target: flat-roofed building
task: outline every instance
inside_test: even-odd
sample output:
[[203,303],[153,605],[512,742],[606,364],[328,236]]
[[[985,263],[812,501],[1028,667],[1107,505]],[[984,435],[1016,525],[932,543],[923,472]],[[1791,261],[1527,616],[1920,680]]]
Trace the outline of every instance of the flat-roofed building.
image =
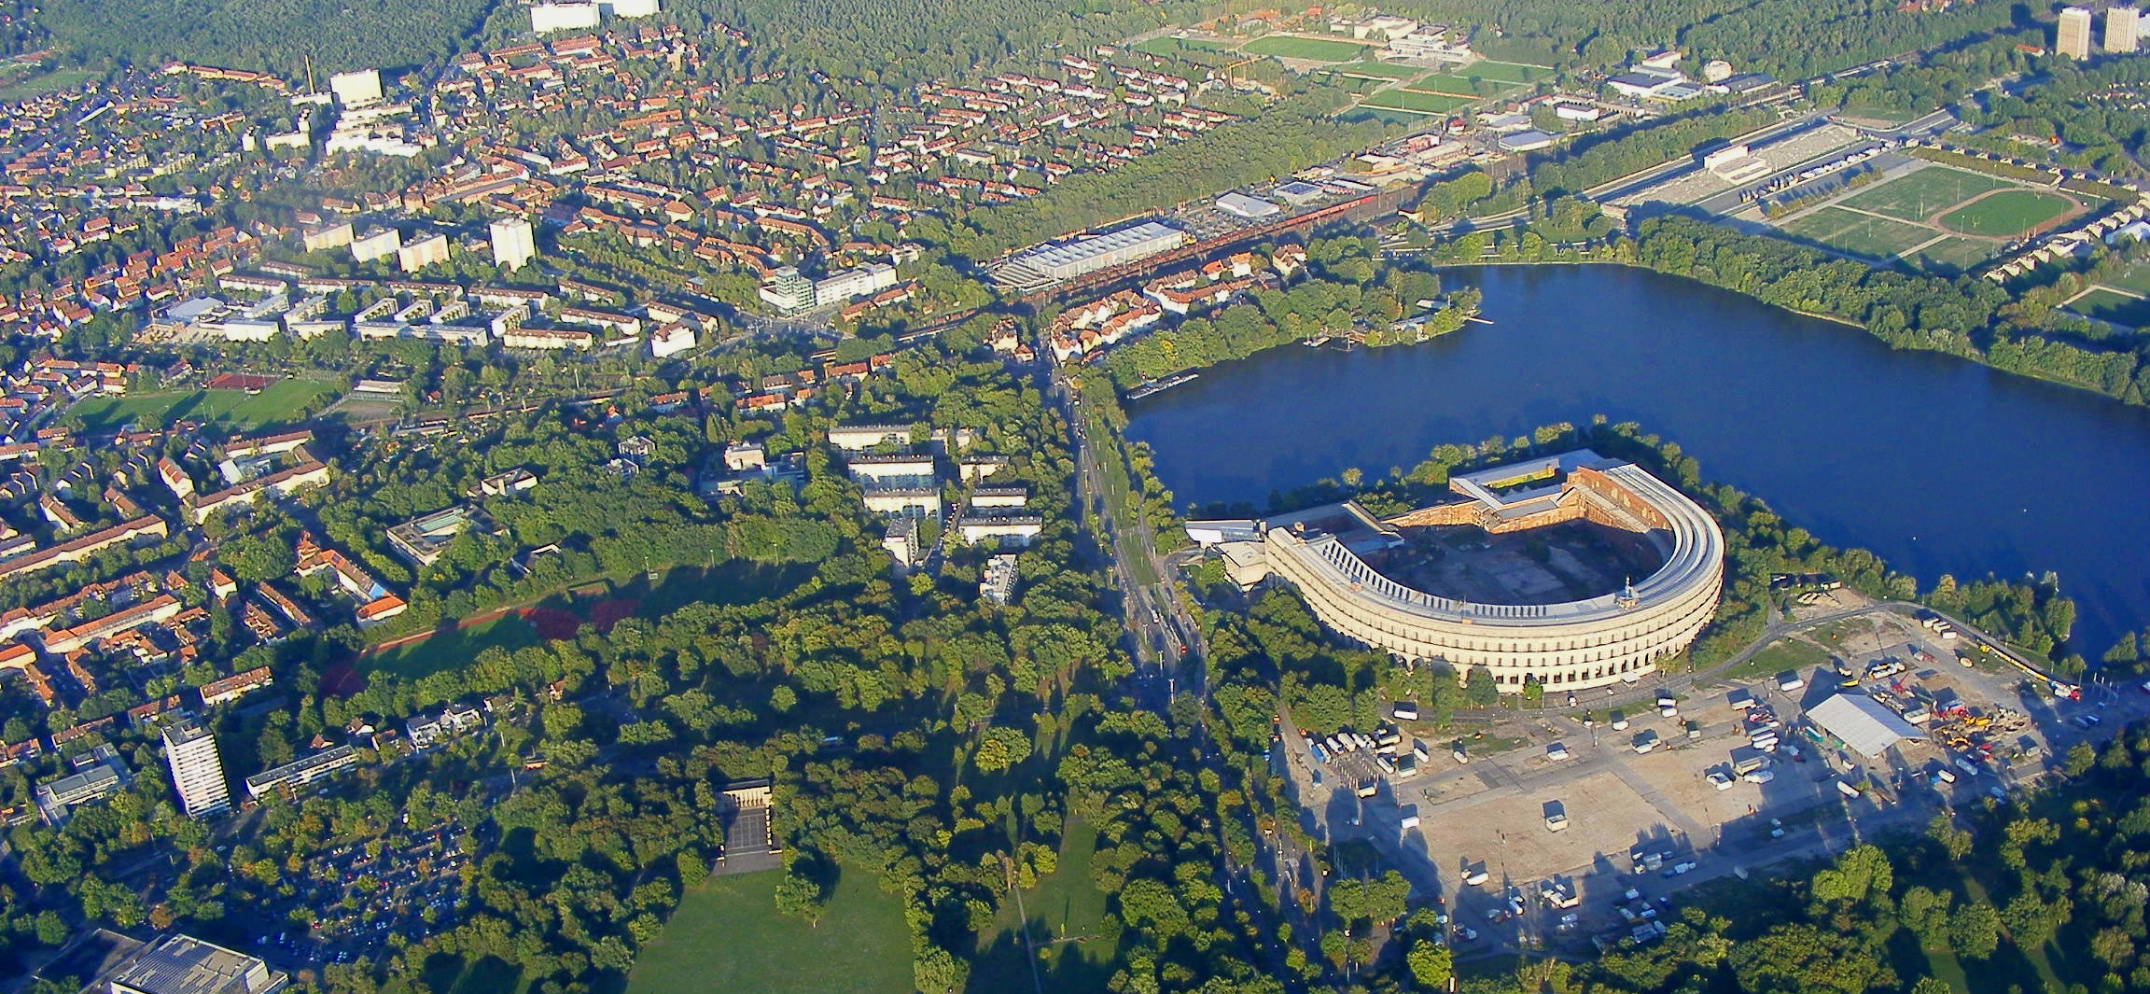
[[476,509],[468,505],[456,505],[389,528],[388,536],[392,549],[415,565],[428,566],[437,561],[455,537],[475,524]]
[[2141,13],[2137,8],[2117,5],[2106,9],[2104,49],[2109,54],[2132,54],[2140,49],[2140,25]]
[[354,747],[343,745],[321,751],[295,761],[247,778],[246,784],[249,795],[258,799],[280,787],[302,787],[358,762],[359,757]]
[[1001,547],[1021,547],[1029,545],[1032,539],[1042,531],[1043,518],[1035,515],[967,515],[956,520],[956,529],[962,540],[969,544],[996,544]]
[[1034,249],[1015,256],[1011,262],[1025,266],[1053,279],[1066,279],[1133,261],[1178,247],[1187,241],[1186,233],[1177,228],[1155,221],[1146,221],[1132,226],[1059,244]]
[[533,228],[528,219],[517,217],[492,221],[489,227],[490,248],[494,262],[503,270],[512,271],[520,268],[537,257]]
[[200,818],[225,812],[230,809],[228,786],[216,742],[208,730],[190,719],[183,719],[164,728],[162,734],[168,765],[185,813],[190,817]]
[[2061,55],[2077,59],[2087,59],[2091,53],[2092,11],[2087,8],[2071,6],[2063,9],[2058,16],[2055,51]]
[[115,994],[272,994],[287,987],[289,976],[269,968],[264,960],[176,932],[153,941],[91,988]]
[[384,96],[379,70],[363,69],[334,74],[330,79],[330,89],[339,104],[345,107],[359,107],[381,102]]
[[369,230],[348,243],[355,262],[365,263],[396,256],[402,245],[400,231],[391,228]]
[[940,520],[944,512],[940,491],[930,487],[896,487],[865,490],[862,499],[867,510],[884,516]]
[[846,453],[856,453],[884,444],[909,445],[912,435],[912,427],[908,425],[885,424],[850,425],[829,428],[828,440],[832,446]]
[[935,460],[932,456],[914,455],[860,455],[846,459],[846,469],[854,480],[868,487],[899,487],[932,486],[935,476]]

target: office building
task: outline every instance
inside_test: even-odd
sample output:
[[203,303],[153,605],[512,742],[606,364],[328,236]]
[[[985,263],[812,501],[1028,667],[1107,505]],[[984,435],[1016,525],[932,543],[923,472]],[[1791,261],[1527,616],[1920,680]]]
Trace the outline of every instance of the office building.
[[496,265],[507,271],[517,270],[537,257],[532,225],[527,219],[519,217],[494,221],[489,227],[492,257]]
[[2106,52],[2113,54],[2131,54],[2139,51],[2140,43],[2139,31],[2141,11],[2133,7],[2115,6],[2106,11],[2104,48]]
[[2091,52],[2091,26],[2092,12],[2086,8],[2072,6],[2063,9],[2059,15],[2055,49],[2058,54],[2078,59],[2087,59]]
[[813,307],[815,303],[815,285],[791,266],[777,268],[770,280],[759,288],[758,294],[762,300],[782,311],[795,311]]
[[897,282],[895,267],[886,263],[871,263],[859,268],[835,273],[813,284],[815,305],[839,303],[894,286]]
[[336,74],[330,78],[330,89],[339,104],[345,107],[359,107],[381,102],[383,93],[379,72],[373,68]]
[[183,720],[163,729],[162,735],[173,783],[188,817],[200,818],[225,812],[230,808],[229,791],[216,743],[210,732],[192,720]]

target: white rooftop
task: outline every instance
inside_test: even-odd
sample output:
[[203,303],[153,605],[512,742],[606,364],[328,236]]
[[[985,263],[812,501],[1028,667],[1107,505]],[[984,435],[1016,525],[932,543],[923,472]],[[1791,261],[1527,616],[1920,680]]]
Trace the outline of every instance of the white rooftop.
[[1807,716],[1823,729],[1863,756],[1876,759],[1898,742],[1907,739],[1923,739],[1923,735],[1918,729],[1875,699],[1860,693],[1840,693],[1807,710]]

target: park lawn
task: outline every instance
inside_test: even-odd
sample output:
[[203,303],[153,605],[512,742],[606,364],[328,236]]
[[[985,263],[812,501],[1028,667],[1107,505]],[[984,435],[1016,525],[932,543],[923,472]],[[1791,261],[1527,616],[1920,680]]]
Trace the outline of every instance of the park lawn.
[[1183,39],[1166,36],[1148,38],[1129,47],[1159,58],[1171,58],[1185,51],[1210,52],[1229,51],[1229,45],[1220,42],[1198,39]]
[[1870,214],[1862,214],[1835,206],[1830,206],[1779,226],[1781,230],[1792,237],[1816,243],[1847,253],[1879,260],[1889,259],[1935,237],[1932,229]]
[[1425,77],[1411,84],[1411,90],[1480,98],[1490,97],[1517,90],[1517,85],[1494,79],[1455,74],[1440,74]]
[[291,422],[302,407],[338,391],[337,384],[286,378],[253,395],[239,390],[213,390],[171,391],[93,398],[75,406],[66,417],[80,421],[87,432],[102,432],[130,423],[143,427],[161,427],[175,420],[188,419],[244,426]]
[[1943,166],[1932,166],[1863,190],[1840,202],[1845,206],[1910,221],[1925,221],[1936,212],[1988,192],[2007,189],[2015,185],[2007,180]]
[[1991,257],[1995,253],[1993,243],[1975,239],[1952,236],[1921,248],[1908,257],[1907,261],[1922,271],[1947,274],[1960,273]]
[[2124,269],[2118,274],[2106,278],[2100,281],[2109,286],[2150,296],[2150,263],[2138,262]]
[[1939,223],[1949,230],[1965,234],[1989,237],[2011,237],[2025,233],[2060,217],[2076,206],[2073,200],[2060,194],[2021,189],[1996,192],[1948,213],[1939,219]]
[[1828,653],[1811,644],[1792,638],[1773,643],[1759,651],[1745,662],[1723,674],[1720,679],[1737,682],[1767,677],[1789,670],[1798,671],[1804,679],[1811,679],[1811,669],[1828,662]]
[[1365,43],[1282,35],[1271,35],[1245,43],[1241,49],[1244,54],[1334,63],[1358,60],[1366,47]]
[[[1089,870],[1097,845],[1097,830],[1077,820],[1067,825],[1055,870],[1022,896],[1022,909],[1029,913],[1032,940],[1039,944],[1039,978],[1047,990],[1073,992],[1103,991],[1118,953],[1117,944],[1099,940],[1081,941],[1081,937],[1095,935],[1106,913],[1107,895],[1096,887]],[[979,936],[972,973],[972,990],[1011,991],[1028,989],[1033,983],[1020,936],[1017,904],[1012,897],[1002,900],[993,928]]]
[[644,948],[629,974],[625,994],[692,994],[696,992],[756,992],[760,994],[909,994],[914,988],[910,940],[899,900],[879,891],[869,873],[846,867],[842,873],[817,927],[777,913],[774,902],[775,886],[784,874],[777,871],[712,878],[686,894],[663,931]]
[[2093,287],[2068,303],[2068,309],[2087,317],[2127,327],[2150,327],[2150,300],[2116,291],[2101,285]]
[[1432,114],[1443,114],[1469,105],[1475,101],[1470,98],[1421,92],[1416,90],[1397,90],[1391,89],[1376,94],[1363,102],[1361,106]]
[[0,86],[0,102],[10,102],[31,98],[74,88],[99,77],[100,73],[91,70],[73,69],[63,69],[10,82]]
[[436,633],[429,637],[364,657],[359,668],[366,673],[386,671],[409,681],[464,666],[486,649],[497,647],[511,651],[537,644],[541,641],[536,631],[518,615],[511,613],[467,627]]

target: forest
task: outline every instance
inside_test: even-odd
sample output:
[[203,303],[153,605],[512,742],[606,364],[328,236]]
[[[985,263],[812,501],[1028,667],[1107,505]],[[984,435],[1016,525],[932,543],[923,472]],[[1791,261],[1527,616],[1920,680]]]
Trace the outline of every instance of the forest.
[[1407,0],[1394,10],[1452,24],[1478,26],[1472,45],[1498,59],[1614,67],[1635,56],[1664,48],[1678,48],[1691,60],[1726,59],[1740,71],[1759,71],[1792,80],[1831,72],[1892,55],[1943,44],[2012,26],[2025,8],[1992,0],[1957,4],[1945,10],[1908,9],[1891,0],[1606,0],[1589,3],[1562,3],[1537,0]]
[[66,0],[45,4],[37,13],[38,23],[77,60],[107,59],[151,70],[173,60],[272,71],[288,79],[304,81],[310,68],[323,86],[329,73],[358,68],[397,68],[442,61],[459,51],[493,7],[493,0],[373,0],[364,4],[319,0],[260,0],[244,4],[173,0]]

